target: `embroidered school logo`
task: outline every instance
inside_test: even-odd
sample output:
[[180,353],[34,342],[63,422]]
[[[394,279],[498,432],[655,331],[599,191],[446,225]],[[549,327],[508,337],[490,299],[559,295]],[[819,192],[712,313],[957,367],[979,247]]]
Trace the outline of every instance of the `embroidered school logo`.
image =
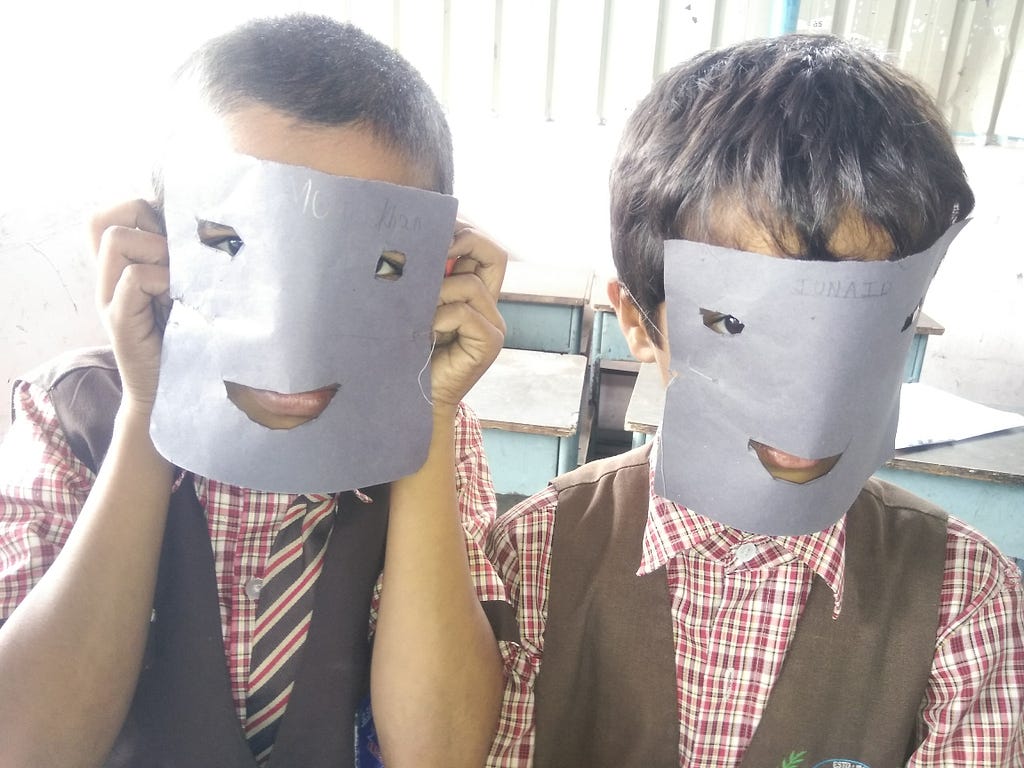
[[803,764],[806,751],[801,751],[799,752],[791,752],[789,756],[784,759],[780,765],[780,768],[797,768]]
[[[814,764],[811,768],[872,768],[868,764],[855,760],[839,758],[830,758]],[[780,764],[779,768],[802,768],[806,758],[806,751],[800,751],[798,752],[791,752]]]

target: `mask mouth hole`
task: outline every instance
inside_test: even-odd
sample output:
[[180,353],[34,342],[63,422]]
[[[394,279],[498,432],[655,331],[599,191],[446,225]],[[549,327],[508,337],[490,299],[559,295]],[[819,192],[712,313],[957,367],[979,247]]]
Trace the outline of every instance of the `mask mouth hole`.
[[225,392],[229,401],[252,421],[261,426],[276,430],[284,430],[291,429],[314,420],[324,412],[340,389],[340,384],[333,384],[305,392],[285,393],[253,387],[224,379]]
[[377,262],[374,274],[375,279],[392,281],[396,281],[402,277],[406,263],[406,256],[403,252],[387,250],[382,252]]
[[800,485],[810,482],[826,475],[836,466],[843,454],[820,458],[806,458],[793,455],[774,447],[750,439],[747,447],[753,451],[764,468],[774,479]]

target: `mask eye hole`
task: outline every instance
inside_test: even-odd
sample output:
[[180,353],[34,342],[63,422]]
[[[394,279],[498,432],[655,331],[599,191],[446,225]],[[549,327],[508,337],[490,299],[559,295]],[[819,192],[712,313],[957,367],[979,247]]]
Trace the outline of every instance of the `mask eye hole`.
[[735,316],[715,310],[699,309],[704,325],[714,332],[721,334],[736,335],[741,333],[745,327],[745,324],[739,321]]
[[920,314],[923,301],[921,301],[910,315],[908,315],[903,324],[901,329],[901,333],[904,332],[913,326],[915,327]]
[[228,225],[205,220],[197,220],[197,237],[206,246],[223,252],[233,257],[243,248],[244,242],[238,235],[235,229]]
[[374,275],[375,279],[380,279],[394,281],[402,277],[406,261],[406,254],[396,251],[383,251],[380,256],[377,262]]

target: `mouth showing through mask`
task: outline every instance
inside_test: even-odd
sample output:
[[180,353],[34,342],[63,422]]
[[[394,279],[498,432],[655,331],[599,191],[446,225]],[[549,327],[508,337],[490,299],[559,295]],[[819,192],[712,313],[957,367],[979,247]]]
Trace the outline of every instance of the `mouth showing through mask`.
[[754,451],[762,465],[769,474],[776,479],[798,484],[804,484],[827,474],[838,462],[843,453],[828,457],[815,459],[799,457],[782,451],[778,449],[750,439],[747,446]]
[[339,385],[335,384],[314,390],[298,393],[282,393],[255,388],[225,380],[224,384],[228,399],[251,420],[269,429],[291,429],[313,420],[323,413],[339,389]]

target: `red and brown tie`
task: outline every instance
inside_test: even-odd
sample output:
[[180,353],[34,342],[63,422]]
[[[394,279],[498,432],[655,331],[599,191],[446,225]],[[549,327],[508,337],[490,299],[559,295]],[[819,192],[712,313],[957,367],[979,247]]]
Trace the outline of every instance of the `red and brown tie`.
[[299,496],[285,514],[263,577],[251,652],[245,731],[251,749],[259,764],[264,764],[272,749],[280,720],[284,712],[291,692],[312,613],[315,584],[323,565],[324,554],[335,517],[336,503],[333,495]]

